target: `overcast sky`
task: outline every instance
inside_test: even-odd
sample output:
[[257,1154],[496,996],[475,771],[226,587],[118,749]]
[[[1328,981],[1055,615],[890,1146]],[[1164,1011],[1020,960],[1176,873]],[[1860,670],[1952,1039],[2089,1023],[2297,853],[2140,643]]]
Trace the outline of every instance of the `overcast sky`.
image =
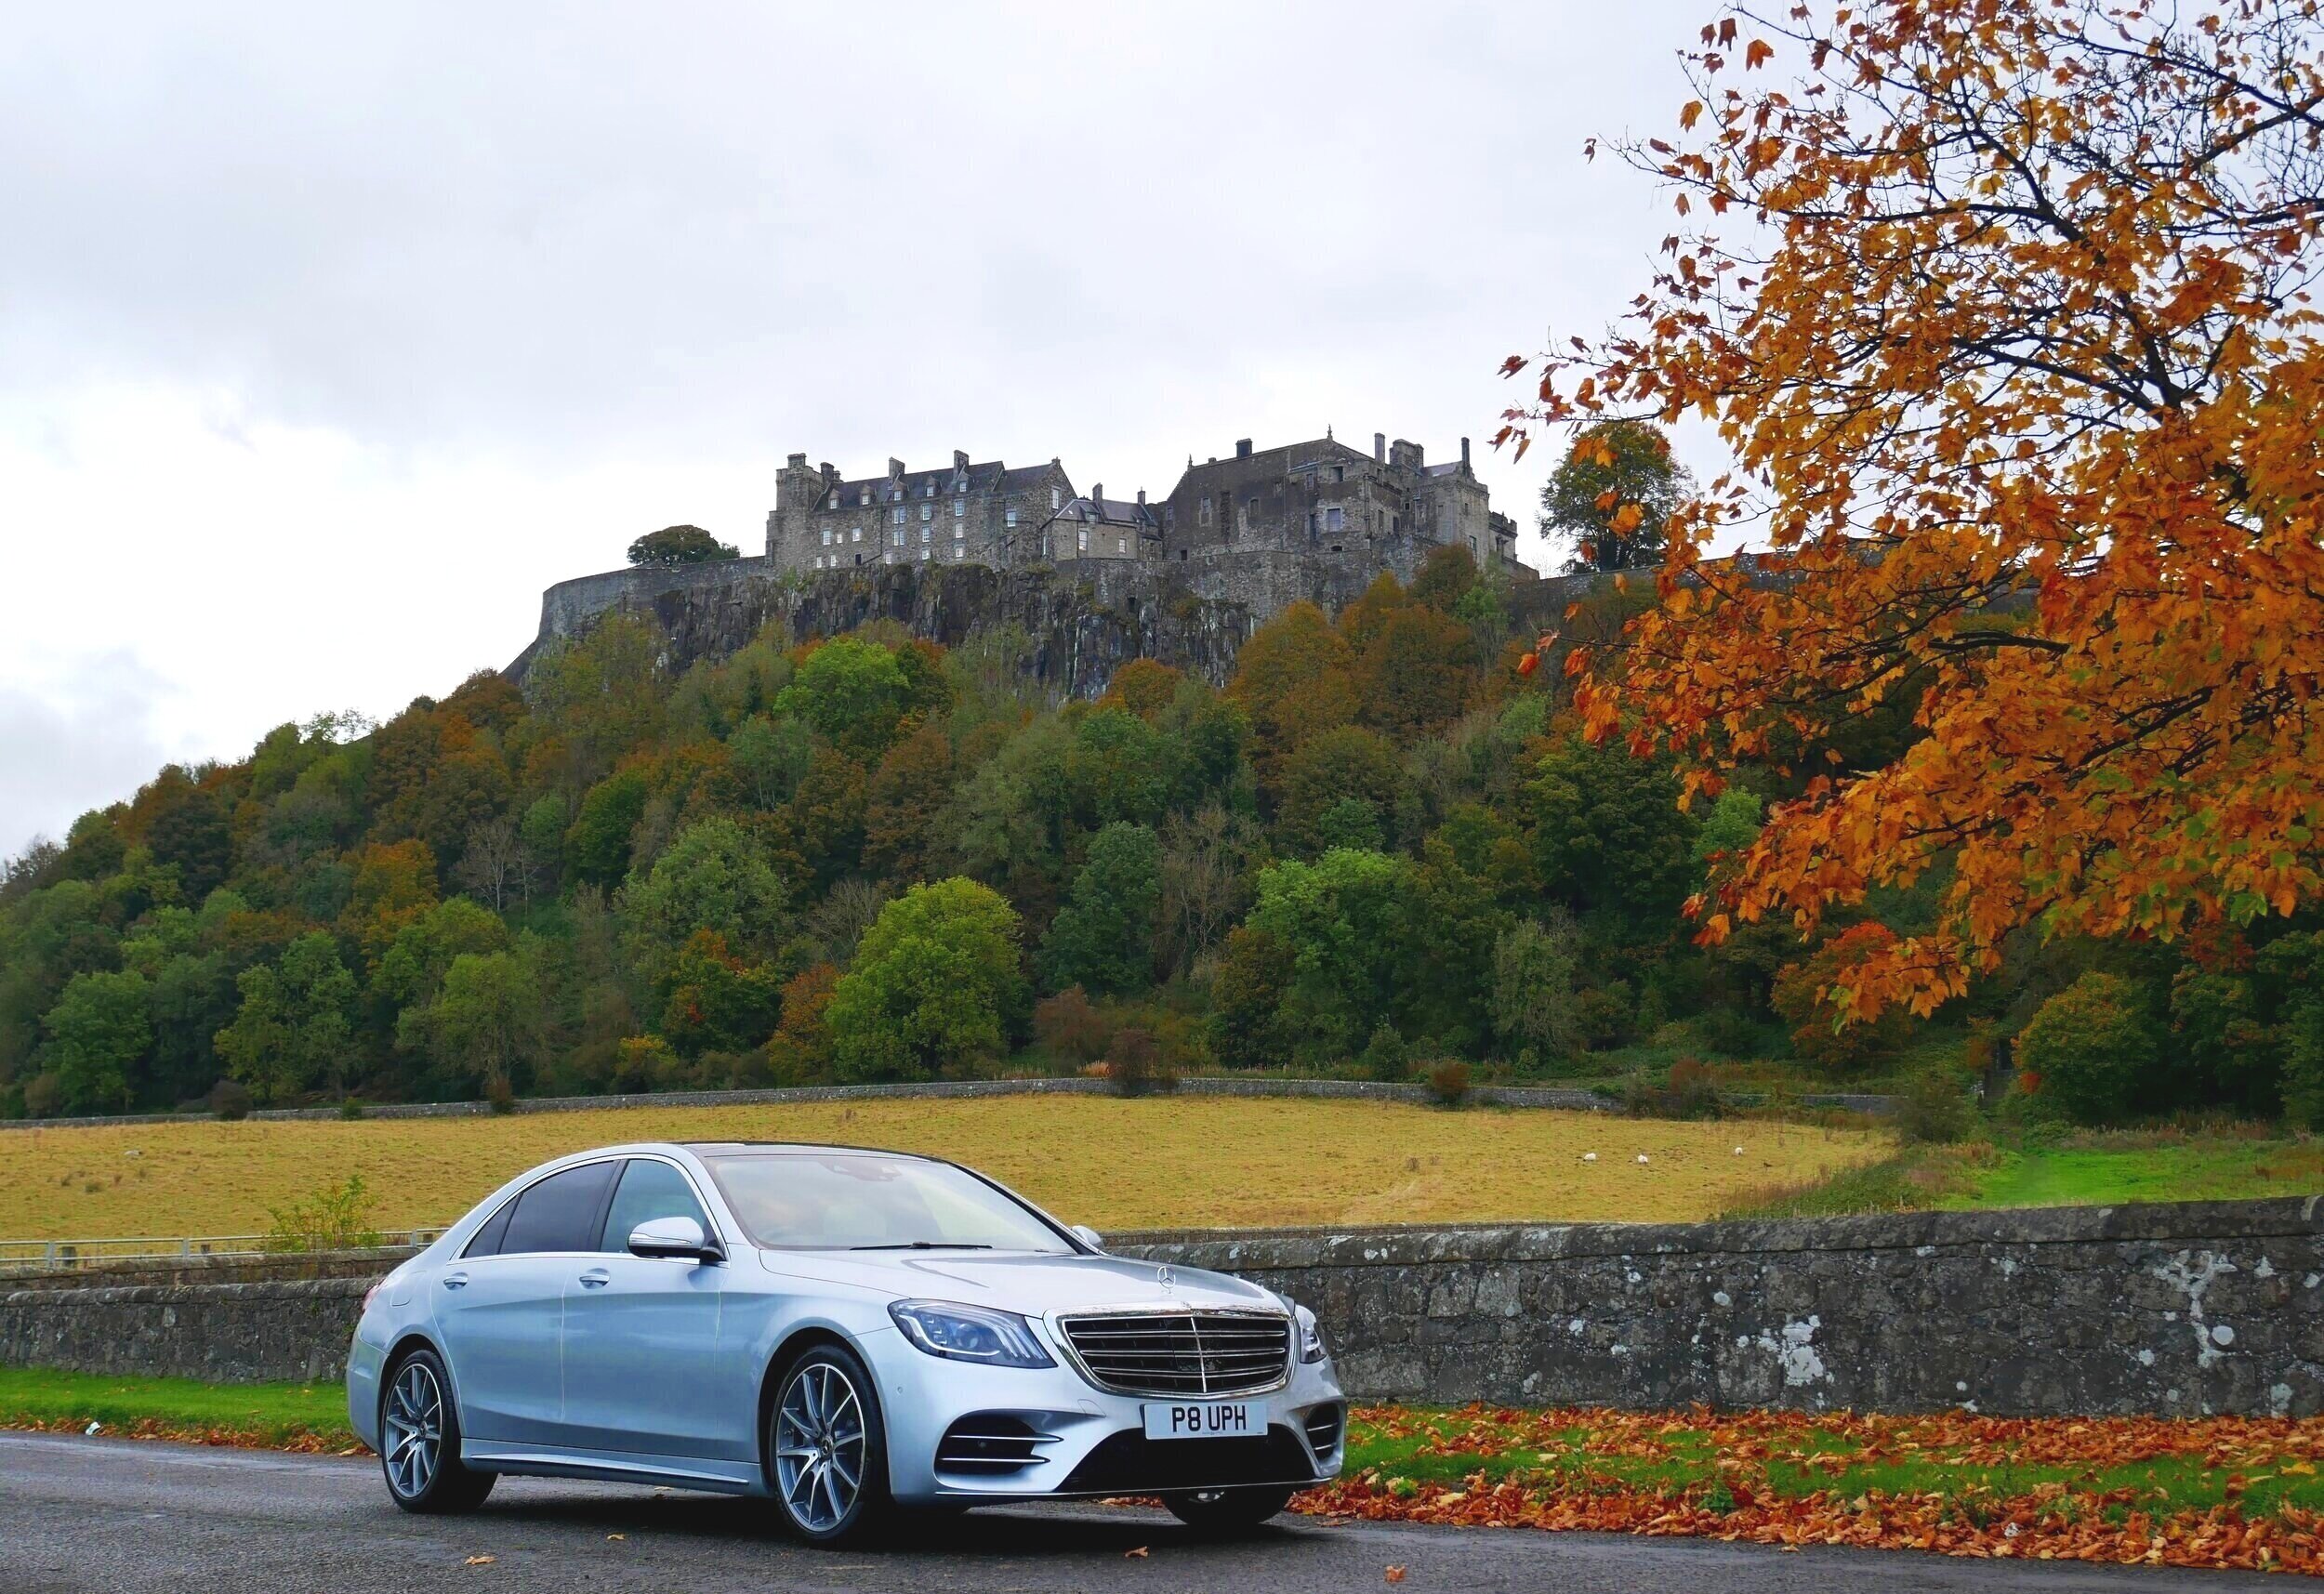
[[0,53],[0,854],[132,790],[167,758],[239,757],[269,726],[347,706],[379,717],[512,657],[532,636],[545,584],[615,565],[639,532],[689,520],[758,553],[782,457],[796,449],[854,474],[949,458],[1062,459],[1077,486],[1166,494],[1187,458],[1320,435],[1410,437],[1445,459],[1470,435],[1495,501],[1530,530],[1543,453],[1514,466],[1485,446],[1512,392],[1494,367],[1558,330],[1599,330],[1644,283],[1668,201],[1613,160],[1583,161],[1585,137],[1667,127],[1682,91],[1673,54],[1700,18],[1677,6],[1123,5],[1058,5],[11,7]]

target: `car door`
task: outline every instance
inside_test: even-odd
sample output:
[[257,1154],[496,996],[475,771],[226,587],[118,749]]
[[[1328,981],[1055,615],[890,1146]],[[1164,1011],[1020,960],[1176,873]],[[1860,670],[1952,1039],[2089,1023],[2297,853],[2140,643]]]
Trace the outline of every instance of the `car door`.
[[574,1444],[600,1453],[747,1461],[755,1455],[756,1385],[742,1358],[721,1356],[722,1297],[730,1267],[691,1258],[642,1258],[627,1252],[628,1235],[640,1225],[654,1219],[690,1217],[713,1239],[720,1234],[688,1175],[674,1162],[653,1156],[628,1159],[606,1216],[597,1255],[576,1259],[566,1290],[562,1335],[565,1425]]
[[465,1434],[479,1441],[525,1444],[566,1444],[560,1350],[564,1300],[569,1279],[593,1253],[620,1161],[610,1158],[561,1170],[526,1187],[481,1229],[457,1262],[442,1271],[435,1280],[432,1308],[439,1338],[451,1369]]

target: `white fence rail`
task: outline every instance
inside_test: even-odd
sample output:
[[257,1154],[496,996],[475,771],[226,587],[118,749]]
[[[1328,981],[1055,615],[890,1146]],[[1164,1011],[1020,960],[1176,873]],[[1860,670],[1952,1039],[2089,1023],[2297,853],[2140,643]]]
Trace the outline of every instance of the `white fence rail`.
[[[161,1236],[0,1240],[0,1273],[103,1268],[115,1262],[210,1257],[229,1258],[293,1254],[265,1234],[210,1236]],[[399,1249],[425,1245],[442,1234],[445,1225],[379,1232],[381,1249]]]

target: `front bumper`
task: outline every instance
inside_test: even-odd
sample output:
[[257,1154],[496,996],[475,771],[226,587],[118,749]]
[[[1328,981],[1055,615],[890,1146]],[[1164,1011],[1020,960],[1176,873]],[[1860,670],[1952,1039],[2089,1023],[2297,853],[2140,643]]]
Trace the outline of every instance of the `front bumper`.
[[1346,1402],[1328,1361],[1299,1364],[1285,1386],[1232,1400],[1264,1410],[1265,1438],[1146,1440],[1142,1399],[1099,1390],[1065,1363],[1041,1370],[991,1367],[926,1355],[896,1334],[869,1336],[887,1431],[891,1491],[901,1502],[999,1501],[1079,1495],[1096,1496],[1262,1484],[1307,1485],[1338,1476],[1343,1457]]

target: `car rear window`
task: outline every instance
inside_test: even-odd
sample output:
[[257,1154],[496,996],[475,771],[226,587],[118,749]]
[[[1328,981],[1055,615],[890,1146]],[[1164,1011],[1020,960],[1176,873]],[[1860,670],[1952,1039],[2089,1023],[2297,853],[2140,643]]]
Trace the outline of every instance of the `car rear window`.
[[504,1204],[476,1232],[462,1252],[463,1258],[483,1258],[498,1254],[502,1249],[504,1237],[516,1203],[512,1201]]
[[611,1160],[587,1164],[557,1173],[531,1186],[518,1199],[499,1249],[502,1253],[594,1252],[607,1190],[621,1164]]

